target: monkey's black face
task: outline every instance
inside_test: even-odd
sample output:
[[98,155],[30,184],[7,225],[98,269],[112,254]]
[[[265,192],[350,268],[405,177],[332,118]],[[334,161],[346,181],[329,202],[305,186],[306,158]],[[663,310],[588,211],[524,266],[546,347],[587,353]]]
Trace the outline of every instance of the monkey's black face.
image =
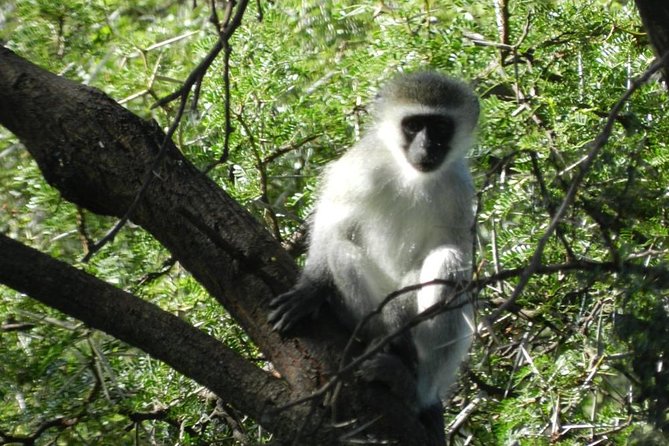
[[455,128],[454,122],[449,116],[430,114],[424,115],[413,115],[402,118],[401,127],[404,138],[404,149],[407,160],[415,169],[421,172],[431,172],[437,169],[443,162],[451,148],[451,142]]

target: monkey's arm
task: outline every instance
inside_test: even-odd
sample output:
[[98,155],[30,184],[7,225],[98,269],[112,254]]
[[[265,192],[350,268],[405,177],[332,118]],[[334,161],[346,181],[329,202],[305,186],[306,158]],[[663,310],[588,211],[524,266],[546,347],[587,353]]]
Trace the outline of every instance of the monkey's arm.
[[367,220],[366,215],[370,190],[374,189],[375,183],[366,173],[367,165],[360,160],[355,147],[338,161],[330,165],[324,173],[323,183],[311,222],[309,249],[304,270],[294,288],[274,299],[270,304],[274,309],[269,318],[277,330],[286,331],[300,319],[316,311],[330,293],[324,289],[335,287],[339,293],[339,299],[333,299],[333,304],[342,322],[350,327],[375,308],[387,293],[393,290],[391,282],[366,251],[361,227]]
[[[341,223],[345,220],[340,216],[332,220],[323,210],[323,206],[319,204],[313,217],[310,227],[310,238],[309,249],[304,269],[301,274],[298,281],[292,289],[276,297],[270,302],[270,306],[273,310],[269,315],[268,320],[276,331],[286,332],[297,322],[307,316],[316,313],[332,289],[333,281],[328,265],[328,252],[333,248],[330,242],[340,231]],[[343,210],[338,214],[344,214]]]
[[297,284],[289,291],[278,296],[269,303],[273,309],[268,318],[274,329],[283,332],[287,331],[297,322],[308,315],[316,313],[326,297],[332,293],[333,284],[339,292],[338,298],[331,302],[341,321],[351,329],[367,314],[372,311],[390,290],[388,286],[389,279],[365,253],[362,248],[345,238],[344,232],[335,235],[319,240],[317,236],[312,240],[306,266]]
[[[328,250],[327,262],[333,281],[340,293],[341,303],[345,308],[347,320],[343,322],[353,327],[362,319],[377,308],[387,294],[391,292],[395,287],[392,280],[380,268],[363,247],[346,237],[342,236],[330,241],[331,246]],[[366,331],[376,335],[377,330],[371,327],[365,327]],[[377,316],[369,323],[380,322]]]

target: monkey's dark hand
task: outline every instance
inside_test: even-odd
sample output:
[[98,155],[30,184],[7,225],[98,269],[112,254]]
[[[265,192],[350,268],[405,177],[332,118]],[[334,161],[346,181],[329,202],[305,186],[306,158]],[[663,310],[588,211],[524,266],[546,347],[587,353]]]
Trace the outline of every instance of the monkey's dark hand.
[[290,329],[295,323],[307,316],[316,313],[322,303],[322,299],[316,288],[312,287],[296,287],[276,297],[270,303],[270,307],[274,310],[269,313],[268,319],[269,323],[273,325],[274,330],[284,333]]

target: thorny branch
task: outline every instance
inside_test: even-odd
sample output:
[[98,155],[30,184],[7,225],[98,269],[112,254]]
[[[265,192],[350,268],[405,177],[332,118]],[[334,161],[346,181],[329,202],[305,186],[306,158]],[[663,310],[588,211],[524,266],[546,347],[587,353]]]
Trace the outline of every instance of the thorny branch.
[[[474,281],[463,284],[448,280],[437,279],[428,282],[407,286],[388,294],[375,310],[371,312],[359,322],[351,335],[342,355],[340,367],[331,379],[320,388],[308,396],[297,399],[277,408],[279,411],[306,402],[323,395],[341,380],[343,376],[359,367],[363,362],[379,352],[394,339],[423,321],[428,320],[443,312],[459,308],[468,302],[452,306],[451,303],[460,295],[471,290],[474,286]],[[375,342],[366,352],[346,364],[346,359],[359,334],[364,327],[374,316],[378,315],[387,304],[401,295],[418,290],[424,287],[435,285],[446,285],[454,288],[444,301],[432,305],[406,322],[396,330]]]
[[53,428],[60,430],[66,429],[76,424],[79,420],[75,417],[63,417],[61,416],[44,422],[38,426],[34,433],[27,435],[14,436],[0,431],[0,445],[9,444],[21,444],[29,446],[34,445],[38,438],[46,431]]
[[[330,380],[311,394],[293,401],[275,410],[281,410],[313,400],[324,395],[337,384],[348,373],[358,368],[362,363],[376,354],[396,338],[422,322],[431,319],[444,312],[456,310],[467,304],[467,301],[456,303],[459,296],[466,293],[474,293],[490,285],[500,281],[523,276],[528,268],[517,268],[505,270],[491,276],[466,282],[460,282],[438,279],[405,287],[388,294],[375,310],[360,321],[352,333],[342,355],[340,367]],[[452,287],[451,291],[444,301],[434,304],[405,323],[393,332],[378,340],[373,346],[351,361],[347,362],[350,351],[362,329],[374,317],[379,314],[388,303],[400,296],[410,292],[416,291],[426,286],[442,285]],[[566,264],[537,265],[533,272],[534,275],[551,275],[558,272],[567,273],[598,272],[602,271],[636,275],[648,275],[656,281],[655,286],[664,289],[669,288],[669,270],[661,267],[650,267],[638,265],[631,262],[625,262],[618,264],[610,262],[574,261]],[[501,312],[500,309],[508,309],[509,301],[504,301],[495,312]],[[494,318],[489,320],[494,323]]]
[[647,82],[653,74],[660,70],[669,59],[669,51],[660,59],[655,61],[646,71],[643,75],[633,81],[627,90],[610,111],[603,129],[592,143],[590,151],[582,160],[580,168],[572,182],[564,198],[543,235],[539,240],[528,265],[523,271],[515,288],[510,297],[487,318],[488,325],[492,325],[494,321],[516,301],[534,274],[539,270],[541,266],[544,249],[566,213],[573,203],[581,185],[594,161],[611,136],[614,124],[622,108],[635,91]]

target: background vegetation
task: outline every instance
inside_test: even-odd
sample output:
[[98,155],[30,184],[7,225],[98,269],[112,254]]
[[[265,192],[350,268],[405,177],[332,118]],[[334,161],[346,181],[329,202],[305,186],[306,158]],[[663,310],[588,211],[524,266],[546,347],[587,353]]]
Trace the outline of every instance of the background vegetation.
[[[371,2],[286,0],[250,4],[241,28],[234,34],[230,66],[232,133],[226,136],[222,58],[217,60],[204,81],[197,110],[190,110],[174,140],[192,162],[204,169],[216,163],[209,174],[282,240],[290,241],[311,209],[318,172],[357,138],[368,120],[366,108],[379,85],[398,71],[429,67],[472,80],[482,99],[483,117],[471,164],[479,192],[477,262],[479,278],[526,266],[612,106],[654,59],[633,4],[623,1],[518,1],[509,3],[509,44],[501,47],[494,2],[456,1]],[[514,306],[477,340],[466,372],[446,414],[452,442],[472,444],[664,444],[669,427],[668,322],[669,169],[667,95],[656,78],[634,95],[617,121],[611,138],[589,171],[573,205],[544,250],[543,264],[575,265],[533,277]],[[267,434],[184,377],[140,352],[6,288],[0,288],[0,435],[35,437],[38,444],[161,444],[233,444],[266,441]],[[172,106],[150,108],[156,99],[174,91],[216,40],[206,5],[164,0],[121,1],[115,0],[11,0],[0,3],[0,40],[23,57],[51,71],[97,87],[133,111],[168,127],[175,112]],[[160,305],[226,342],[256,361],[263,359],[227,315],[178,264],[169,266],[169,253],[142,230],[129,225],[87,263],[81,263],[89,239],[99,240],[115,221],[76,208],[46,184],[36,165],[10,133],[0,129],[0,231]],[[482,320],[512,293],[517,276],[487,286],[477,295]],[[657,274],[631,274],[637,265]],[[229,159],[220,160],[227,140]],[[601,265],[619,266],[615,274]]]

